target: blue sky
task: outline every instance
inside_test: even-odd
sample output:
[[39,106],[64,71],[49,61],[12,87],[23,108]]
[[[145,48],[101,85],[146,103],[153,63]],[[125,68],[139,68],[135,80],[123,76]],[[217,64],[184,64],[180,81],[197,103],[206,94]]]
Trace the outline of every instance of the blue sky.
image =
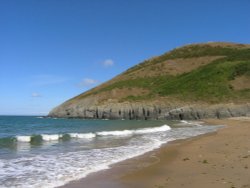
[[47,114],[51,109],[64,101],[89,89],[103,82],[124,71],[128,68],[150,57],[161,54],[171,49],[185,44],[212,41],[226,41],[242,43],[250,43],[250,0],[212,0],[208,1],[192,0],[187,1],[181,0],[78,0],[0,0],[0,114],[10,114],[14,115],[21,114]]

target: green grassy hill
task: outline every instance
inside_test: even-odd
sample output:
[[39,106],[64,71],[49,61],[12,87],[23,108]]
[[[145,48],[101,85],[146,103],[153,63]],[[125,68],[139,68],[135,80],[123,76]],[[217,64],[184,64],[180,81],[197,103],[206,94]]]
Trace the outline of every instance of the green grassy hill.
[[[210,43],[194,44],[174,49],[160,56],[154,57],[139,64],[131,68],[107,82],[67,101],[51,111],[49,115],[61,117],[106,118],[127,118],[132,119],[143,118],[164,118],[169,115],[172,118],[184,117],[184,115],[180,115],[173,116],[171,110],[181,108],[185,106],[206,105],[205,108],[213,106],[213,110],[208,112],[199,112],[205,107],[197,107],[196,112],[191,106],[187,113],[187,118],[214,117],[218,117],[221,112],[223,117],[234,116],[233,111],[237,115],[247,115],[250,109],[249,105],[241,112],[242,106],[232,110],[231,107],[227,107],[223,104],[248,104],[250,100],[250,45],[244,44],[214,42]],[[222,107],[215,106],[220,103]],[[145,109],[148,109],[148,113],[145,113]]]
[[[250,45],[226,43],[207,43],[205,44],[198,44],[190,45],[175,49],[163,55],[145,61],[132,68],[110,81],[88,92],[78,96],[72,99],[73,101],[80,100],[90,95],[99,95],[103,93],[117,89],[123,89],[127,96],[123,96],[122,98],[116,97],[114,98],[119,98],[119,101],[135,101],[156,98],[154,97],[165,96],[181,99],[179,100],[197,100],[209,102],[231,101],[229,100],[244,101],[250,99]],[[133,88],[138,89],[142,89],[143,92],[134,94],[130,92]],[[241,83],[243,87],[237,87],[237,80],[241,80],[246,83]],[[190,70],[185,70],[187,66]]]

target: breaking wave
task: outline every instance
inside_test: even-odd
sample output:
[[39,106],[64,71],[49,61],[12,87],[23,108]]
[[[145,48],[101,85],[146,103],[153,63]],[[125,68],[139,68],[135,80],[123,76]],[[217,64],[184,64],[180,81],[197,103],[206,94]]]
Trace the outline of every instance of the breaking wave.
[[111,136],[126,136],[138,134],[145,134],[158,132],[162,132],[172,130],[170,129],[172,128],[167,125],[161,125],[163,126],[155,127],[145,128],[129,130],[123,130],[107,131],[103,131],[92,133],[75,133],[55,134],[50,134],[30,135],[19,135],[14,137],[4,138],[0,138],[0,145],[3,145],[3,141],[6,146],[9,144],[13,144],[14,142],[18,142],[35,143],[45,141],[45,142],[54,141],[58,141],[60,140],[65,141],[71,139],[92,139],[99,136],[106,136],[104,137]]

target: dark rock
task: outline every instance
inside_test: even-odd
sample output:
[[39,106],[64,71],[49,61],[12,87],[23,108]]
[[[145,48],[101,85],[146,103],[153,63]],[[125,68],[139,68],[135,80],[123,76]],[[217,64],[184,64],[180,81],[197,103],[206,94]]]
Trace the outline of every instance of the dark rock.
[[112,103],[104,104],[99,106],[85,105],[84,104],[76,105],[60,106],[56,108],[49,113],[49,116],[54,117],[65,117],[93,119],[132,119],[130,120],[139,119],[144,120],[153,119],[157,119],[180,120],[184,119],[187,120],[192,120],[212,118],[224,118],[240,116],[250,116],[250,104],[240,104],[242,105],[234,104],[205,105],[197,105],[197,104],[185,106],[180,105],[175,107],[168,105],[158,105],[147,103]]

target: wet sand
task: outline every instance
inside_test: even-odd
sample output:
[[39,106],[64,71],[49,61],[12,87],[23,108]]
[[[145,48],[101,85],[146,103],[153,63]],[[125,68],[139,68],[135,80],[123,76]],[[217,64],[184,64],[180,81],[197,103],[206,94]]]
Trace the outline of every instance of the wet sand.
[[250,188],[250,118],[230,118],[232,119],[214,120],[205,120],[210,124],[228,125],[226,127],[217,131],[217,132],[179,141],[175,141],[165,145],[160,148],[136,158],[130,159],[117,164],[113,165],[111,169],[105,170],[91,175],[84,179],[67,184],[62,188],[141,188],[162,188],[166,187],[177,188],[212,188]]

